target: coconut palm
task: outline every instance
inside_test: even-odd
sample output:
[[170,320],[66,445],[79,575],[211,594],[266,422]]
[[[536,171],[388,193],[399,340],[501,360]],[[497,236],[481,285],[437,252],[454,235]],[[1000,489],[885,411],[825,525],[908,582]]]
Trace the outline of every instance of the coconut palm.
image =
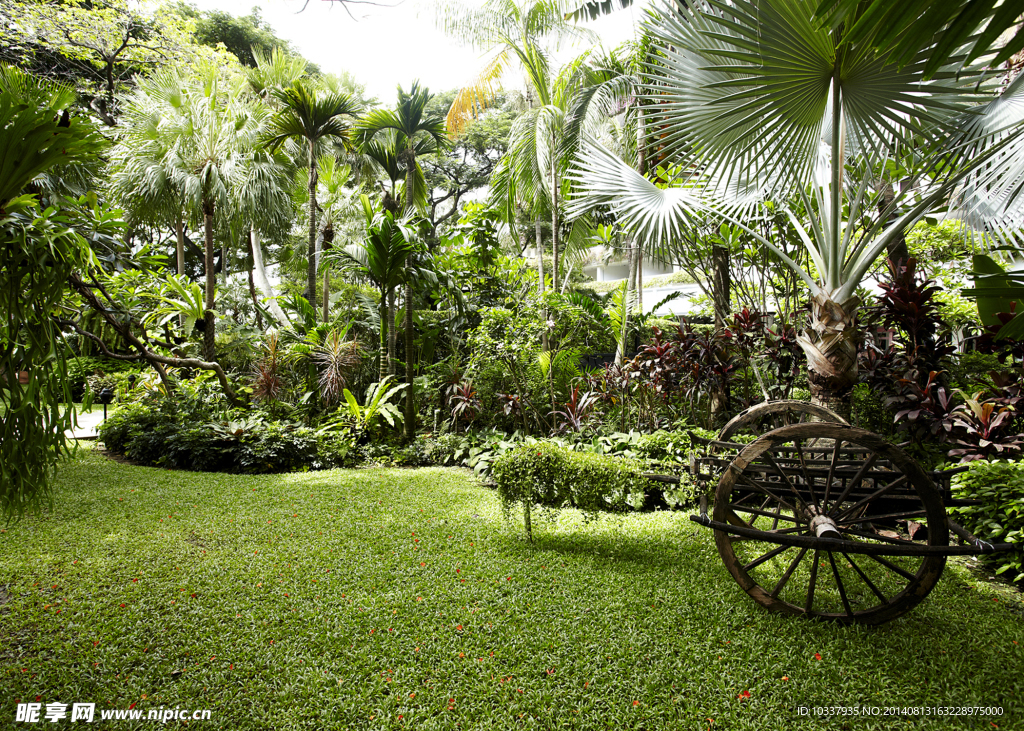
[[[397,157],[406,169],[404,204],[408,214],[422,210],[426,199],[425,178],[417,160],[417,155],[439,151],[446,146],[445,121],[426,112],[431,96],[427,88],[420,88],[418,81],[414,81],[408,93],[398,86],[398,103],[394,110],[377,109],[370,112],[357,124],[355,132],[359,138],[370,142],[376,134],[388,131],[394,133],[396,145],[400,150]],[[412,291],[413,277],[406,275],[405,280],[405,302],[406,378],[404,427],[407,437],[411,437],[414,427],[415,408],[413,382],[413,350]]]
[[[930,57],[927,47],[902,68],[886,60],[889,49],[902,39],[880,43],[881,29],[853,44],[849,31],[864,17],[860,5],[836,25],[812,23],[818,0],[755,0],[726,7],[711,1],[664,7],[652,16],[649,33],[655,38],[646,69],[650,128],[658,137],[661,163],[677,172],[679,187],[660,189],[595,142],[589,146],[571,175],[585,200],[577,209],[604,202],[649,246],[669,247],[689,219],[710,211],[742,228],[789,266],[810,290],[810,319],[799,341],[807,357],[812,396],[819,404],[843,406],[857,378],[855,319],[860,302],[855,293],[873,262],[909,226],[946,201],[957,188],[1004,194],[1020,184],[1022,172],[1006,130],[1013,125],[1007,99],[1020,97],[1020,84],[995,101],[983,84],[984,70],[956,54],[928,80],[922,72]],[[760,202],[768,200],[787,215],[808,251],[813,267],[803,267],[747,224]],[[877,171],[898,155],[918,171],[918,184],[875,215]],[[983,160],[1003,163],[992,177],[979,162]],[[906,209],[890,222],[897,205]],[[1012,105],[1019,122],[1020,104]]]
[[309,175],[308,184],[309,207],[308,218],[308,259],[306,296],[311,306],[316,309],[317,280],[316,239],[317,230],[316,215],[317,162],[319,158],[318,147],[327,140],[346,141],[353,120],[360,110],[359,105],[347,94],[319,90],[308,80],[298,79],[290,86],[283,89],[273,89],[271,95],[283,106],[271,119],[263,139],[268,148],[275,149],[288,140],[301,140],[307,146]]

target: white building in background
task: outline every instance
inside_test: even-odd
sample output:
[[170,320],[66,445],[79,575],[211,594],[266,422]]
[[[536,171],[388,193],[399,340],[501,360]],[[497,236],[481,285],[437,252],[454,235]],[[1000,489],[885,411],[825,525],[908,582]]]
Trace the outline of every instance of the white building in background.
[[[684,271],[680,267],[668,265],[645,258],[642,262],[642,304],[644,312],[659,317],[672,317],[689,314],[694,308],[692,298],[702,294],[699,285],[689,282],[666,282],[670,275]],[[628,263],[624,253],[615,250],[609,251],[603,244],[590,248],[590,253],[581,270],[597,282],[620,282],[626,279],[628,272]],[[652,311],[655,305],[674,292],[679,292],[683,295],[667,303],[656,311]]]

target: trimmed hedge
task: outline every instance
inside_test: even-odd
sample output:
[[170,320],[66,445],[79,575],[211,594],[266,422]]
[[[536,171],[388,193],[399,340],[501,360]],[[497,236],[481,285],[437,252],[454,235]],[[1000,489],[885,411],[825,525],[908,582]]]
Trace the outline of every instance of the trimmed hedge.
[[993,543],[1007,542],[1019,544],[1019,550],[986,556],[985,560],[993,565],[997,574],[1008,573],[1017,582],[1024,578],[1024,533],[1024,463],[974,461],[969,464],[969,470],[954,476],[952,482],[954,497],[981,500],[981,504],[950,509],[957,514],[965,528],[983,540]]
[[651,482],[642,476],[646,466],[638,460],[575,451],[552,443],[538,443],[519,446],[498,458],[493,464],[491,473],[502,503],[508,508],[515,504],[523,504],[527,533],[531,534],[529,509],[536,504],[555,509],[569,507],[592,513],[603,511],[621,512],[642,507]]

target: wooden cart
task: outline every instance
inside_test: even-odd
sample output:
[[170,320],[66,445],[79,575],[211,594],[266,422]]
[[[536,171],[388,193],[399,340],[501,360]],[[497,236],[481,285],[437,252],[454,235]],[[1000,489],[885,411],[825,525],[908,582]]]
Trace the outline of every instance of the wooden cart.
[[[714,530],[715,543],[728,571],[748,594],[769,610],[849,623],[880,624],[900,616],[922,601],[937,583],[949,555],[974,555],[1017,548],[1012,544],[989,544],[975,537],[949,517],[947,508],[971,503],[951,497],[950,477],[965,468],[929,473],[899,447],[866,430],[853,427],[828,410],[800,401],[762,403],[736,416],[706,448],[706,455],[692,462],[691,474],[706,491],[693,521]],[[713,487],[713,507],[709,516],[708,497]]]

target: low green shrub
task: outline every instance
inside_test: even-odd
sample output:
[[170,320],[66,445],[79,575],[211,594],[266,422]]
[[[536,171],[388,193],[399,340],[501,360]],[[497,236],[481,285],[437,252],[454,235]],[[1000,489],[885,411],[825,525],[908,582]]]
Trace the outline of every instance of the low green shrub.
[[957,515],[965,528],[983,540],[993,543],[1015,543],[1020,545],[1019,550],[990,555],[984,558],[998,574],[1009,573],[1015,582],[1024,579],[1024,512],[1024,463],[974,461],[969,464],[969,470],[954,476],[952,480],[953,493],[955,497],[982,501],[976,505],[951,508],[951,512]]
[[493,464],[491,473],[501,500],[506,507],[519,503],[528,506],[536,504],[552,508],[572,507],[587,512],[636,510],[643,506],[651,482],[643,476],[645,465],[638,460],[575,451],[557,444],[539,442],[532,444],[523,444],[501,456]]
[[229,421],[212,421],[188,401],[182,406],[165,399],[156,402],[124,404],[118,407],[99,428],[99,437],[109,450],[140,464],[206,472],[270,473],[325,469],[355,465],[357,455],[354,435],[348,430],[318,430],[295,423],[282,421],[265,421],[259,417]]

